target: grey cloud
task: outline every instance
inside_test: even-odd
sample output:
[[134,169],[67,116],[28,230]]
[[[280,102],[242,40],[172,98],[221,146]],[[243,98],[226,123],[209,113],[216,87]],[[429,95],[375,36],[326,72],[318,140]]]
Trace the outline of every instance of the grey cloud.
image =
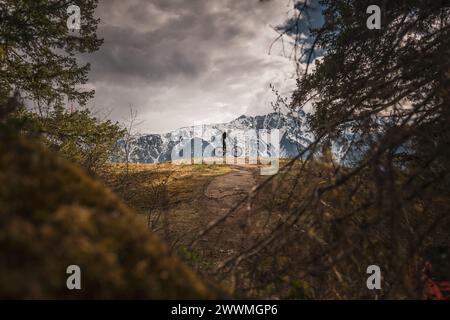
[[106,40],[99,52],[81,58],[92,63],[92,70],[90,75],[91,85],[96,89],[95,106],[112,110],[111,117],[115,120],[122,120],[128,112],[128,105],[132,104],[145,121],[140,131],[166,131],[180,126],[191,125],[193,121],[227,121],[245,112],[262,113],[270,111],[271,94],[268,88],[269,82],[292,88],[292,82],[288,75],[292,73],[292,63],[278,56],[267,56],[269,45],[276,35],[268,24],[276,25],[283,21],[288,1],[282,0],[261,1],[257,0],[126,0],[105,0],[100,2],[97,13],[102,20],[98,34]]

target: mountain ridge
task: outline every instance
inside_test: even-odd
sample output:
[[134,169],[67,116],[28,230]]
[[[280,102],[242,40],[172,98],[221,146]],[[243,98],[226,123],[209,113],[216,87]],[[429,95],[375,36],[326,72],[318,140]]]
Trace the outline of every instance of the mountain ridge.
[[[306,118],[304,113],[300,113],[296,116],[291,115],[278,112],[274,112],[264,115],[250,116],[242,115],[229,122],[204,125],[200,127],[189,126],[176,129],[166,133],[158,134],[150,133],[133,135],[129,142],[129,161],[133,163],[155,163],[174,160],[171,156],[180,149],[188,144],[197,144],[201,145],[201,154],[192,154],[195,156],[201,156],[206,149],[211,145],[218,146],[217,138],[226,131],[230,137],[235,136],[235,139],[241,139],[243,132],[255,131],[259,138],[259,133],[266,129],[271,134],[275,129],[279,129],[279,157],[295,157],[313,141],[313,137],[306,124]],[[124,149],[125,142],[119,140],[119,149]],[[119,162],[121,157],[116,157],[115,161]]]

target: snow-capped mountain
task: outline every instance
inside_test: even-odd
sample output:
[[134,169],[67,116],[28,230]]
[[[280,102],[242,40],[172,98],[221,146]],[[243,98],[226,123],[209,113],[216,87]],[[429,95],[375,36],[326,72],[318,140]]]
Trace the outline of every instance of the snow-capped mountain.
[[[228,152],[240,152],[236,156],[256,154],[271,154],[275,152],[281,157],[293,157],[303,150],[312,142],[313,138],[306,125],[304,112],[294,116],[276,112],[265,115],[252,117],[243,115],[230,122],[199,126],[185,127],[163,134],[143,134],[132,136],[130,143],[130,161],[136,163],[153,163],[173,160],[174,154],[176,158],[183,157],[183,152],[190,152],[193,157],[218,155],[217,150],[222,155],[224,132],[226,136],[226,147]],[[270,139],[279,139],[279,145]],[[266,134],[272,137],[265,141]],[[123,148],[124,142],[122,141],[118,144]],[[117,157],[117,161],[124,160]],[[243,148],[233,147],[239,145]]]

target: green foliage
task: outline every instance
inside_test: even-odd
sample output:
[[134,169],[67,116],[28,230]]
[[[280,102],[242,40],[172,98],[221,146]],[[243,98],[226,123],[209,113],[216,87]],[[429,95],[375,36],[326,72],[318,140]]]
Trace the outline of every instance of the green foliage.
[[300,280],[295,280],[291,283],[291,287],[288,288],[286,297],[283,298],[290,299],[308,299],[309,297],[308,292],[309,294],[308,290],[310,290],[310,286],[308,282]]
[[[46,0],[8,0],[0,2],[0,87],[10,93],[14,90],[18,90],[22,96],[33,101],[40,107],[52,105],[61,105],[65,98],[83,105],[93,95],[93,91],[83,91],[75,86],[87,83],[87,75],[89,68],[89,64],[78,66],[75,54],[79,52],[91,52],[98,49],[102,41],[97,39],[96,31],[98,20],[93,17],[98,0],[80,0],[68,1]],[[79,6],[82,13],[81,30],[77,33],[72,33],[68,30],[66,22],[68,18],[67,7],[73,4]]]
[[[116,142],[124,133],[117,124],[97,119],[86,109],[67,113],[62,107],[65,100],[83,105],[93,96],[94,91],[84,91],[80,85],[87,84],[88,64],[79,66],[76,56],[77,53],[93,52],[98,49],[102,41],[97,39],[96,32],[98,21],[94,16],[97,0],[69,1],[41,0],[37,1],[19,0],[0,1],[0,96],[5,99],[15,93],[15,100],[27,99],[37,107],[37,114],[33,114],[22,107],[4,111],[10,122],[14,122],[14,127],[32,135],[41,134],[45,143],[65,157],[82,165],[90,172],[96,172],[110,157]],[[68,31],[67,22],[68,17],[67,8],[71,5],[78,5],[81,11],[81,30],[76,32]]]
[[19,131],[29,136],[37,137],[52,150],[56,151],[65,158],[81,165],[90,173],[97,173],[104,168],[106,163],[115,155],[117,147],[117,141],[123,136],[124,131],[118,123],[114,123],[109,120],[100,120],[92,115],[88,109],[80,110],[69,112],[60,107],[56,107],[44,117],[38,115],[20,106],[17,95],[6,100],[2,108],[5,124],[5,129]]
[[61,108],[56,108],[44,118],[37,118],[45,143],[51,148],[68,159],[80,164],[90,172],[94,173],[103,167],[116,151],[117,141],[123,136],[124,131],[117,123],[113,123],[109,120],[100,120],[93,116],[89,110],[79,110],[72,112],[67,112]]
[[180,246],[180,248],[178,248],[178,254],[182,260],[190,266],[193,267],[197,267],[200,265],[201,259],[199,255],[185,246]]

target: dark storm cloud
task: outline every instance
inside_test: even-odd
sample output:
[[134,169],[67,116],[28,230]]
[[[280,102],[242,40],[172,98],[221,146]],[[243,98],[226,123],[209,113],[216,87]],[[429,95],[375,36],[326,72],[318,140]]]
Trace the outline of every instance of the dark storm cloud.
[[108,81],[116,82],[125,79],[145,82],[160,81],[164,81],[167,77],[181,75],[191,78],[207,68],[208,59],[204,52],[199,51],[195,48],[183,47],[183,41],[175,38],[166,38],[156,32],[144,33],[138,33],[130,28],[123,28],[112,26],[106,26],[101,29],[102,36],[106,39],[102,50],[94,55],[90,60],[92,62],[94,70],[94,80],[99,79],[108,79]]
[[102,4],[98,11],[102,18],[103,23],[98,31],[105,40],[102,50],[89,59],[94,65],[96,76],[127,77],[135,78],[139,81],[163,81],[172,76],[194,77],[200,73],[205,71],[211,63],[211,52],[218,48],[226,50],[233,38],[240,36],[239,42],[252,36],[251,32],[239,29],[239,20],[247,19],[250,8],[244,5],[229,4],[218,11],[209,1],[166,1],[132,1],[128,8],[117,1],[109,1]]
[[268,83],[277,83],[282,86],[293,81],[287,74],[292,72],[292,64],[285,58],[267,55],[269,44],[277,35],[268,25],[278,25],[285,17],[288,1],[282,0],[262,1],[256,0],[151,0],[103,0],[96,11],[102,21],[99,27],[99,36],[105,39],[100,51],[82,58],[92,63],[91,84],[96,90],[95,106],[112,110],[111,117],[120,121],[128,112],[128,105],[133,105],[145,121],[141,131],[166,131],[182,125],[190,125],[192,121],[227,121],[243,113],[264,113],[270,111]]

